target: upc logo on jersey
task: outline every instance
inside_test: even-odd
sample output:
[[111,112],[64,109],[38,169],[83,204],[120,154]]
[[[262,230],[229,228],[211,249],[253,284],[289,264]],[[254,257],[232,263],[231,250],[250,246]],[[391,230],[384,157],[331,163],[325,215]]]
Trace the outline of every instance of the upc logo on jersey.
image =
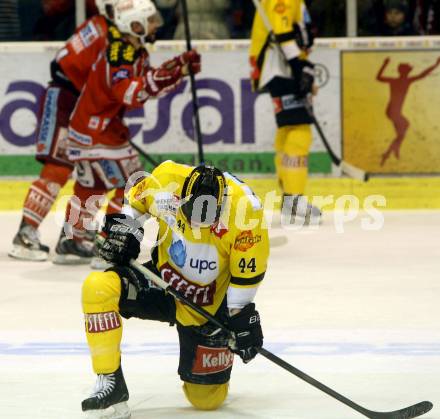
[[208,244],[200,244],[187,241],[180,235],[173,233],[173,237],[172,242],[168,249],[168,253],[170,257],[171,264],[186,278],[190,278],[200,284],[209,284],[216,280],[220,271],[220,264],[218,252],[215,246]]
[[166,263],[160,267],[162,278],[173,288],[183,294],[183,295],[194,303],[203,306],[212,305],[216,289],[216,280],[205,286],[198,285],[186,279],[168,263]]
[[234,244],[234,249],[237,250],[244,252],[251,248],[256,244],[260,242],[261,242],[262,238],[261,235],[256,235],[254,236],[251,230],[247,230],[242,232],[236,237]]
[[85,315],[86,329],[88,333],[97,333],[104,332],[116,329],[121,327],[121,321],[118,313],[113,311],[112,312],[90,313]]
[[206,270],[213,271],[217,269],[217,262],[215,261],[210,261],[202,259],[192,258],[191,258],[189,263],[190,267],[196,270],[200,274],[204,271]]
[[196,375],[205,375],[218,373],[232,367],[233,363],[234,356],[232,352],[227,348],[215,348],[207,347],[199,345],[196,351],[196,356],[193,367],[192,373]]
[[173,241],[169,249],[169,254],[172,260],[177,266],[181,268],[185,265],[187,254],[185,245],[183,241],[181,240],[175,240],[177,241]]

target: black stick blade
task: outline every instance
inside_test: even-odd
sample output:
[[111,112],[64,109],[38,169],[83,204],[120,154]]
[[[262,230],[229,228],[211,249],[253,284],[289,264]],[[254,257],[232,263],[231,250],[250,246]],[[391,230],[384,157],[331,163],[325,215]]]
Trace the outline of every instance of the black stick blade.
[[370,411],[368,415],[365,415],[371,419],[409,419],[418,417],[428,412],[433,408],[433,404],[428,401],[424,401],[419,403],[400,410],[389,412],[376,412]]

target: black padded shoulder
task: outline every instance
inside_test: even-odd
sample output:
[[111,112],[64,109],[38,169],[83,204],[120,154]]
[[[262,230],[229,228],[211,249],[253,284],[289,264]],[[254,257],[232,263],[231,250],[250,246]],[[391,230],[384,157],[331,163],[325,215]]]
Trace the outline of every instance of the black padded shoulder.
[[108,33],[107,38],[110,44],[114,41],[119,40],[123,37],[122,36],[116,26],[109,21],[107,19],[108,29]]
[[113,66],[130,65],[134,63],[141,54],[142,48],[137,50],[135,48],[132,44],[126,41],[121,38],[117,38],[110,42],[107,51],[107,58],[109,63]]

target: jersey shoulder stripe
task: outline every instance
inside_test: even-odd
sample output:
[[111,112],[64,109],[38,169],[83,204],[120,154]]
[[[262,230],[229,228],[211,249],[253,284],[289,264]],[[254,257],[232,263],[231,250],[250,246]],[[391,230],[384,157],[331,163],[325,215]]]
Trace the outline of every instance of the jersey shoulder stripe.
[[248,278],[231,276],[231,278],[230,282],[232,285],[244,287],[252,286],[252,287],[257,285],[258,284],[264,279],[265,273],[265,272],[262,273],[254,277]]

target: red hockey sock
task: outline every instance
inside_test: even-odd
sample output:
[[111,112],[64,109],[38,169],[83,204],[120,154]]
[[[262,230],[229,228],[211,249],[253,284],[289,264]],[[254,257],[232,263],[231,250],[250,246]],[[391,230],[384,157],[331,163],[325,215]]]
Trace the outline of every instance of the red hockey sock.
[[105,191],[100,189],[92,188],[85,188],[75,181],[74,190],[74,194],[71,198],[67,206],[65,219],[68,229],[65,233],[76,241],[82,241],[86,235],[86,230],[94,228],[93,220],[96,214],[99,210],[100,206],[105,198]]
[[70,168],[47,163],[44,166],[40,174],[40,178],[34,181],[30,187],[23,206],[23,222],[31,225],[37,229],[47,215],[51,208],[60,190],[68,180],[71,172]]

